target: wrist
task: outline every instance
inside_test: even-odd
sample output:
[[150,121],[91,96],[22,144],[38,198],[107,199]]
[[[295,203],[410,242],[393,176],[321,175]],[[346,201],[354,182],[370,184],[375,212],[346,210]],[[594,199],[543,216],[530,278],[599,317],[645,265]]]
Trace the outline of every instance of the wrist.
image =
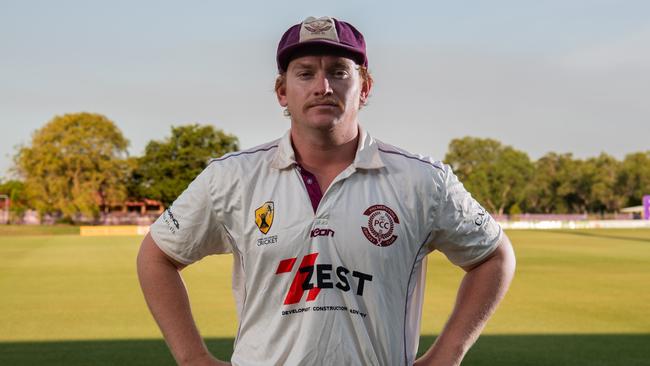
[[420,366],[455,366],[460,365],[468,349],[464,343],[451,342],[439,336],[434,344],[427,351],[423,356],[416,361],[415,365]]
[[199,353],[195,353],[189,354],[183,357],[180,357],[177,361],[179,366],[197,366],[210,365],[214,365],[217,359],[212,356],[207,350]]

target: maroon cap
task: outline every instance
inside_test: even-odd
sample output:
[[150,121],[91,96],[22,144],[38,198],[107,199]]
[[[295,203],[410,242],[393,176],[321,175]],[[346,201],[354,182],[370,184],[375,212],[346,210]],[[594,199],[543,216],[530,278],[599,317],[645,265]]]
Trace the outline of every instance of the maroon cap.
[[294,25],[285,32],[278,45],[277,54],[277,64],[279,72],[286,72],[289,63],[296,54],[305,54],[304,52],[326,53],[330,51],[336,52],[351,58],[358,64],[367,67],[368,63],[365,42],[362,34],[350,24],[330,17],[322,17],[320,18],[308,17],[302,23]]

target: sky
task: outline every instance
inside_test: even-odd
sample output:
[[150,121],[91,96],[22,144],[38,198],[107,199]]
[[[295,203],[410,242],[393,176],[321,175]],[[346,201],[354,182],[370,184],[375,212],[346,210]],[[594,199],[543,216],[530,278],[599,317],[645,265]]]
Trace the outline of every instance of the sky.
[[67,1],[0,0],[0,177],[11,178],[12,157],[18,146],[29,146],[33,132],[58,115],[83,111],[103,114],[116,123],[130,143],[129,154],[141,155],[147,142],[168,137],[172,126],[192,123],[211,124],[238,137],[244,149],[278,138],[290,127],[272,91],[276,73],[275,54],[278,41],[286,29],[309,16],[331,16],[353,23],[366,37],[370,71],[376,81],[367,107],[360,112],[360,122],[374,137],[407,150],[442,160],[452,139],[467,136],[496,139],[525,152],[534,160],[551,151],[587,158],[605,152],[621,159],[628,153],[650,150],[650,1],[551,0],[547,1],[331,1],[320,3],[305,1]]

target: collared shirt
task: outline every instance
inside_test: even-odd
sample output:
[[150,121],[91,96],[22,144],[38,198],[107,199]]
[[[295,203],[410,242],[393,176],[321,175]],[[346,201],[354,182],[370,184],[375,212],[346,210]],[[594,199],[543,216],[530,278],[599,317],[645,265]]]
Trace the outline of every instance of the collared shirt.
[[255,148],[226,155],[213,160],[151,227],[152,238],[164,252],[181,263],[189,264],[211,254],[233,253],[233,288],[239,320],[239,327],[231,363],[235,365],[411,365],[417,353],[427,254],[438,249],[457,265],[471,265],[485,258],[496,248],[502,229],[462,186],[448,166],[378,141],[361,129],[354,162],[337,176],[325,192],[321,192],[315,177],[297,164],[289,132],[280,139]]

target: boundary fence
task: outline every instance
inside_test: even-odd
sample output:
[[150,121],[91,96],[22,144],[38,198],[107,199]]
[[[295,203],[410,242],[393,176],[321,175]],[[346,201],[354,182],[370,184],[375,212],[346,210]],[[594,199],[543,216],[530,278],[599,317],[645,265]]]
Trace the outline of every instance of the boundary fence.
[[[551,230],[564,229],[568,230],[577,229],[650,229],[650,220],[601,220],[569,221],[542,220],[544,221],[498,221],[502,228],[508,230]],[[117,225],[113,226],[80,226],[80,236],[109,236],[132,235],[139,235],[143,236],[147,234],[149,230],[149,226],[139,225]]]
[[127,225],[114,225],[109,226],[80,226],[80,236],[111,236],[134,235],[141,235],[143,236],[147,234],[149,230],[149,226]]
[[594,220],[576,221],[542,220],[540,221],[499,221],[499,223],[503,229],[547,230],[560,229],[635,229],[650,228],[650,220]]

